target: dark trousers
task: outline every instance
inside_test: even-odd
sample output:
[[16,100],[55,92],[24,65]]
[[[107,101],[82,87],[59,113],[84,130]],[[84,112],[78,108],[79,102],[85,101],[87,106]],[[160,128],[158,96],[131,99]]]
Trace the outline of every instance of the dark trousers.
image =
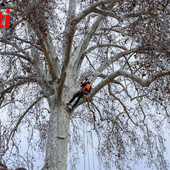
[[71,107],[75,107],[78,103],[81,98],[83,98],[83,92],[79,91],[80,92],[77,92],[69,102],[70,105],[75,99],[76,97],[77,99],[73,106]]

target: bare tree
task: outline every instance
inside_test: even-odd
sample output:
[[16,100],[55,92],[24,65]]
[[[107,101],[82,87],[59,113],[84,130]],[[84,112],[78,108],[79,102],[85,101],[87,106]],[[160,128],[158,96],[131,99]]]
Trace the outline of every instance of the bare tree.
[[[46,152],[45,163],[43,169],[58,170],[63,170],[67,169],[67,152],[69,137],[69,126],[74,125],[77,113],[81,118],[81,109],[86,100],[82,99],[78,106],[77,112],[67,109],[66,104],[77,90],[80,82],[87,77],[93,84],[93,88],[88,98],[91,104],[91,110],[93,114],[93,126],[98,138],[98,154],[102,163],[108,168],[113,165],[120,169],[128,167],[130,162],[145,158],[148,166],[152,166],[156,169],[168,169],[164,153],[165,150],[162,125],[169,124],[168,102],[170,93],[169,84],[169,77],[170,73],[169,66],[169,14],[168,10],[169,4],[169,0],[150,0],[144,1],[128,0],[70,0],[66,1],[52,0],[23,0],[21,1],[7,0],[6,3],[1,3],[0,10],[12,9],[9,29],[1,29],[0,38],[0,59],[2,79],[0,83],[1,90],[0,101],[0,110],[8,108],[9,123],[11,126],[4,127],[4,136],[6,137],[4,155],[6,154],[11,145],[19,153],[18,141],[15,137],[20,131],[22,127],[27,127],[30,133],[29,142],[30,144],[34,136],[35,129],[40,129],[40,137],[45,138],[46,148]],[[48,108],[43,104],[48,102]],[[87,116],[87,122],[89,122],[89,116]],[[70,132],[70,135],[75,135]],[[49,121],[48,116],[50,112]]]

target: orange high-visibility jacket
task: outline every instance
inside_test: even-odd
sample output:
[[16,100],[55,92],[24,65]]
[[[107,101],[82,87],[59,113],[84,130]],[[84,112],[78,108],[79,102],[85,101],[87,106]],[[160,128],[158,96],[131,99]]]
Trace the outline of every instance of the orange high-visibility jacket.
[[87,84],[84,88],[88,90],[89,92],[91,87],[91,86],[88,82]]
[[87,91],[89,94],[91,90],[91,85],[90,84],[85,82],[86,83],[81,83],[81,85],[80,85],[82,88],[83,93],[86,93],[87,95]]

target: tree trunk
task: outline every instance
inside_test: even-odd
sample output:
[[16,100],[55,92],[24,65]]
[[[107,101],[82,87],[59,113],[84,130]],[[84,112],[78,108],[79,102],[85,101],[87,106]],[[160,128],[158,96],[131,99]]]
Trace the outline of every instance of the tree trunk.
[[47,144],[46,149],[46,156],[45,165],[43,169],[44,170],[66,170],[67,168],[67,152],[68,140],[69,120],[69,113],[66,109],[66,108],[65,104],[56,102],[56,99],[54,99],[49,102],[51,114],[50,117],[49,128]]

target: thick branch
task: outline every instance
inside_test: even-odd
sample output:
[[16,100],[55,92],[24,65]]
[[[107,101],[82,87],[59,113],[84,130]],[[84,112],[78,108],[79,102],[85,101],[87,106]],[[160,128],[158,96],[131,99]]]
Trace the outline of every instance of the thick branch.
[[34,17],[31,15],[29,20],[28,21],[30,25],[34,31],[37,36],[38,39],[41,44],[41,47],[45,57],[48,64],[49,71],[52,79],[53,79],[54,83],[59,77],[60,73],[60,68],[57,55],[56,52],[56,50],[53,43],[52,38],[50,35],[47,23],[45,21],[44,26],[45,31],[40,30],[38,26],[35,27],[36,24],[37,26],[35,19],[34,21]]
[[107,17],[108,16],[112,17],[113,18],[117,19],[117,20],[122,22],[123,20],[123,18],[115,13],[116,12],[112,12],[107,10],[101,10],[96,8],[92,11],[94,12]]
[[136,17],[140,17],[138,16],[144,15],[151,14],[151,11],[139,11],[141,12],[133,13],[129,13],[124,15],[123,18],[127,18]]
[[148,87],[152,82],[162,77],[170,75],[170,71],[164,71],[156,74],[151,77],[153,78],[147,79],[145,80],[140,77],[136,76],[137,75],[133,75],[129,72],[124,70],[118,70],[111,74],[97,85],[92,91],[89,97],[91,98],[101,89],[106,85],[110,83],[115,78],[119,76],[123,76],[130,79],[135,82],[139,84],[144,87]]
[[136,82],[142,86],[144,87],[148,87],[152,82],[162,77],[170,75],[170,71],[163,71],[156,74],[151,77],[153,78],[147,79],[145,80],[135,75],[133,75],[130,73],[124,70],[119,70],[121,71],[117,71],[119,72],[119,76],[123,76],[127,78],[129,78],[135,82]]
[[128,50],[127,49],[126,47],[115,44],[98,44],[100,45],[96,45],[94,46],[89,48],[86,52],[86,54],[87,54],[96,49],[97,48],[111,47],[119,48],[124,50]]
[[118,15],[114,12],[112,12],[108,10],[104,10],[97,8],[98,6],[111,3],[111,1],[109,0],[105,0],[107,1],[103,1],[97,2],[93,4],[89,7],[87,8],[83,11],[77,15],[77,16],[74,20],[75,23],[78,23],[89,14],[93,12],[104,16],[109,16],[114,18],[118,20],[119,21],[123,21],[123,18],[138,17],[142,15],[145,15],[150,14],[150,11],[143,11],[136,13],[131,13],[127,14],[120,16],[122,15]]
[[104,0],[106,1],[101,1],[94,3],[90,6],[85,9],[84,11],[80,12],[74,20],[75,23],[77,24],[78,23],[89,14],[93,12],[94,12],[95,8],[101,5],[107,4],[110,3],[110,0]]
[[99,75],[107,68],[113,63],[118,60],[122,57],[123,57],[130,54],[140,50],[140,47],[136,47],[138,48],[135,48],[121,52],[114,56],[109,59],[111,60],[108,60],[106,64],[103,64],[103,62],[97,70],[92,80],[93,83],[97,78],[98,76]]
[[94,23],[90,30],[87,34],[87,35],[83,40],[81,44],[78,48],[78,50],[77,48],[78,52],[77,56],[74,56],[76,60],[75,61],[75,65],[74,63],[75,72],[77,69],[78,71],[80,67],[83,60],[85,56],[85,51],[87,48],[92,37],[96,31],[103,20],[103,17],[99,16]]
[[61,75],[59,80],[58,93],[58,98],[62,97],[61,96],[62,90],[61,90],[64,84],[66,76],[66,72],[68,67],[72,45],[73,38],[76,30],[76,25],[73,21],[74,16],[75,18],[76,8],[76,1],[74,0],[70,0],[69,3],[69,7],[68,14],[65,27],[64,33],[63,48],[62,46],[63,52],[63,66],[61,70]]

